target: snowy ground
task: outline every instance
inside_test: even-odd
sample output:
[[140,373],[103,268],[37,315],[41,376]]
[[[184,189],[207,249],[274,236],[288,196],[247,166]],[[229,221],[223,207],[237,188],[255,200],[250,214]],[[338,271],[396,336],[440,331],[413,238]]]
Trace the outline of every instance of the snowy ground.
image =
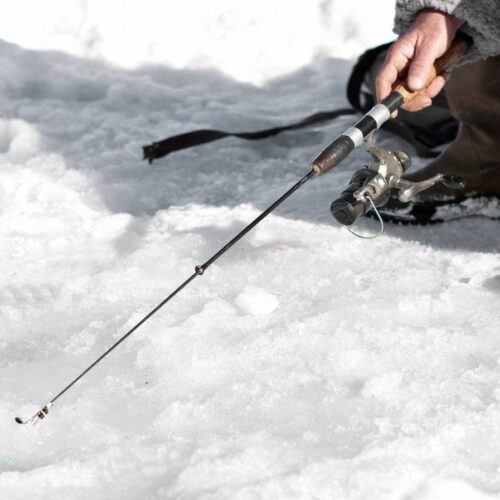
[[[0,41],[0,398],[0,498],[4,499],[279,499],[484,500],[500,495],[500,325],[500,227],[498,222],[474,219],[421,229],[391,227],[376,241],[360,241],[332,222],[328,206],[367,155],[357,151],[341,170],[310,182],[58,402],[48,419],[33,428],[16,426],[14,416],[32,414],[232,236],[307,171],[310,160],[349,120],[252,144],[230,139],[177,154],[149,166],[138,160],[141,144],[189,129],[208,126],[246,130],[285,123],[317,110],[345,105],[343,89],[351,64],[325,47],[323,30],[301,53],[287,58],[287,67],[275,67],[272,58],[281,45],[271,38],[267,46],[256,38],[261,57],[243,67],[213,45],[214,60],[199,65],[187,49],[162,61],[158,22],[152,29],[157,49],[116,58],[111,49],[116,40],[105,27],[113,9],[98,17],[95,2],[66,2],[95,14],[80,18],[79,42],[89,30],[99,33],[101,53],[79,53],[82,44],[64,45],[64,35],[50,39],[46,23],[38,23],[39,39],[20,28],[6,39],[34,48],[56,48],[59,41],[67,53],[30,50]],[[370,12],[353,29],[353,39],[326,25],[354,51],[390,37],[389,20],[369,40],[360,35]],[[322,12],[347,21],[362,2],[311,2],[311,18]],[[239,14],[221,0],[213,4],[231,20]],[[4,2],[2,8],[21,13],[29,1]],[[259,19],[264,3],[246,11],[251,21]],[[126,27],[140,13],[121,14]],[[58,2],[52,1],[41,15],[50,16]],[[65,10],[53,25],[68,25]],[[237,21],[221,32],[239,32]],[[364,230],[376,230],[376,224],[366,221]],[[392,1],[380,2],[390,14]],[[297,2],[299,12],[305,13],[305,2]],[[272,17],[281,19],[275,2]],[[138,67],[133,61],[159,64]]]

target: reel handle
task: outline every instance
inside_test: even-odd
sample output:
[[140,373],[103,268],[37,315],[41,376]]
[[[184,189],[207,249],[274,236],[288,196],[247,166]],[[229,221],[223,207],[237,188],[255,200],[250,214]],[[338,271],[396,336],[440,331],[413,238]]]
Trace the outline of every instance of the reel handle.
[[445,186],[451,189],[457,189],[455,190],[464,189],[466,185],[465,179],[459,176],[453,175],[443,175],[441,181]]

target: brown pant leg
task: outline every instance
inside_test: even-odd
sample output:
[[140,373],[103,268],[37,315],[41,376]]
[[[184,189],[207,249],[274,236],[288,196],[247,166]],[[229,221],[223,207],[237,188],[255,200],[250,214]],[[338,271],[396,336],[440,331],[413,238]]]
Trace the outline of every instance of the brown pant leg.
[[454,70],[449,81],[446,86],[446,93],[452,113],[461,123],[458,137],[445,153],[436,161],[437,166],[441,165],[447,172],[451,172],[471,178],[467,190],[476,189],[487,192],[500,192],[500,55],[459,67]]

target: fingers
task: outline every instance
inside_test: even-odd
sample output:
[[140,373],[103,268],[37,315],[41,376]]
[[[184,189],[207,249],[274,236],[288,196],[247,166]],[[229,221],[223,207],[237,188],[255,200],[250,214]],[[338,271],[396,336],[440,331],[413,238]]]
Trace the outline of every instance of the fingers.
[[448,73],[443,75],[438,75],[423,92],[426,95],[432,99],[437,96],[442,89],[449,78]]
[[379,102],[383,101],[390,93],[395,82],[397,78],[398,72],[395,66],[392,61],[386,61],[380,71],[376,78],[375,82],[377,98]]
[[403,108],[412,111],[416,111],[432,104],[432,100],[442,89],[448,77],[439,76],[427,85],[430,77],[433,73],[433,66],[436,60],[445,53],[451,42],[459,25],[455,25],[453,16],[432,10],[423,9],[418,14],[409,29],[400,36],[390,49],[385,62],[379,73],[376,82],[377,96],[380,102],[389,95],[399,80],[406,80],[405,86],[413,95],[405,97],[407,101],[413,97],[412,102],[406,102]]
[[402,109],[413,112],[421,110],[428,107],[432,104],[432,99],[422,93],[420,94],[411,101],[403,105]]
[[[376,78],[376,91],[378,102],[382,101],[390,94],[400,78],[407,73],[407,86],[410,91],[421,91],[411,102],[405,104],[401,107],[408,111],[417,111],[431,105],[433,99],[442,89],[449,75],[441,75],[437,77],[425,88],[426,83],[432,73],[433,65],[440,55],[440,49],[429,42],[427,37],[423,39],[415,32],[409,32],[396,41],[389,50],[385,61]],[[390,116],[395,117],[397,113],[395,112]]]
[[430,106],[432,103],[432,99],[437,96],[444,86],[450,75],[446,74],[437,76],[426,89],[420,92],[420,94],[411,101],[402,106],[402,108],[408,111],[418,111],[425,108]]
[[431,73],[434,63],[438,56],[433,47],[426,44],[416,47],[415,56],[409,67],[407,82],[410,90],[415,91],[421,90],[425,85]]
[[[408,68],[407,84],[410,90],[415,91],[421,90],[420,94],[411,101],[401,107],[408,111],[417,111],[431,105],[433,99],[443,89],[449,75],[438,75],[425,89],[424,87],[431,73],[433,65],[438,56],[434,48],[429,48],[428,44],[419,44],[417,40],[413,40],[402,38],[393,44],[376,79],[376,88],[377,98],[379,102],[386,98],[392,91],[400,75]],[[393,112],[392,118],[397,115]]]
[[404,71],[413,55],[413,45],[403,40],[399,40],[393,44],[387,55],[386,59],[376,78],[376,89],[377,97],[379,102],[386,98],[391,93],[392,89],[400,74]]

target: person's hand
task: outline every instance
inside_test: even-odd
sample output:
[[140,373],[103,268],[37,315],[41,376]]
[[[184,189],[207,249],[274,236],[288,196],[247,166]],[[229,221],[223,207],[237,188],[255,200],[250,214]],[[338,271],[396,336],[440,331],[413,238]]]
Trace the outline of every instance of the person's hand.
[[[422,90],[432,70],[433,62],[446,52],[455,36],[456,32],[463,22],[455,17],[441,12],[429,10],[423,10],[417,16],[415,20],[408,30],[399,37],[391,47],[376,80],[377,97],[380,102],[390,94],[394,86],[407,72],[408,84],[409,89],[413,91]],[[432,105],[432,100],[440,91],[446,82],[447,75],[441,75],[436,77],[428,87],[409,103],[402,106],[402,108],[411,111],[417,111]]]

